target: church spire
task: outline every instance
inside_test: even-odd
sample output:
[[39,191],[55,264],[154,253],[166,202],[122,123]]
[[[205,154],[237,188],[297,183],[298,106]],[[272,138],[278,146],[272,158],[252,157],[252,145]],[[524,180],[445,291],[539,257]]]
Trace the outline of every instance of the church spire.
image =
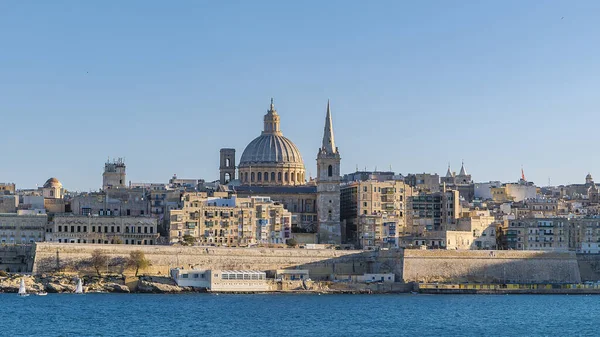
[[464,159],[462,162],[461,169],[459,175],[461,176],[465,176],[467,175],[464,165]]
[[327,106],[327,110],[324,131],[322,147],[322,151],[332,154],[338,152],[335,146],[333,129],[330,108],[330,103],[328,99]]
[[450,163],[448,163],[448,167],[446,175],[446,177],[452,177],[452,173],[450,167]]

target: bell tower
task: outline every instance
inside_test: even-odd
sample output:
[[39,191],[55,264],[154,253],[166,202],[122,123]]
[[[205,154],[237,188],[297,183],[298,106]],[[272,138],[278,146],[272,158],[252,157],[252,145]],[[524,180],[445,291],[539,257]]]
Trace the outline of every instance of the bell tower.
[[235,149],[229,148],[224,148],[220,150],[220,184],[224,185],[235,179],[236,172],[235,157]]
[[329,101],[328,100],[322,147],[318,150],[317,161],[317,203],[318,231],[319,243],[341,244],[340,204],[340,166],[341,158],[334,141],[334,135]]

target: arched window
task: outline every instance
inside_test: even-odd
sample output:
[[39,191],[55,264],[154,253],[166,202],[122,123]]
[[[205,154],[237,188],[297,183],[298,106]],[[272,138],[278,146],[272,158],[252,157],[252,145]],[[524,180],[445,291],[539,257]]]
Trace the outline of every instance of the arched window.
[[225,173],[225,181],[226,183],[231,181],[231,177],[230,173]]
[[301,177],[301,175],[298,171],[297,176],[297,180],[296,178],[297,182],[302,182]]
[[295,174],[293,171],[290,175],[290,181],[293,182],[295,181]]
[[230,167],[230,160],[231,159],[227,158],[225,160],[225,165],[226,167]]
[[264,181],[266,182],[270,181],[269,180],[268,172],[265,172],[264,175]]
[[248,172],[245,172],[245,180],[244,178],[245,182],[248,182]]
[[285,182],[288,182],[289,180],[288,172],[285,172]]
[[273,181],[274,183],[275,179],[275,172],[271,172],[271,181]]
[[278,181],[281,182],[282,180],[282,173],[280,172],[278,172]]
[[259,172],[257,174],[257,181],[260,181],[258,182],[262,181],[262,174],[263,173]]
[[251,182],[254,182],[255,178],[255,173],[253,172],[251,172]]
[[328,220],[331,221],[332,219],[332,212],[330,209],[328,212]]
[[333,173],[333,169],[332,165],[329,165],[328,168],[328,176],[331,177],[332,177]]

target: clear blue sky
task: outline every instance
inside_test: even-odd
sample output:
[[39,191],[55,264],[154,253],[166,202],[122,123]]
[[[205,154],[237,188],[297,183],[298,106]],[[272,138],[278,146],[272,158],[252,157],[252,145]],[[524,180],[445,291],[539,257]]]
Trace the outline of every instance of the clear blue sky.
[[342,171],[391,168],[400,173],[418,172],[445,173],[448,161],[457,172],[462,158],[475,181],[516,181],[522,164],[528,179],[540,185],[581,182],[588,171],[600,179],[600,158],[595,151],[600,140],[600,105],[599,101],[600,79],[600,1],[585,1],[130,1],[0,1],[0,107],[3,143],[0,181],[17,183],[18,188],[34,187],[54,175],[70,190],[99,189],[101,174],[106,157],[125,157],[129,180],[137,182],[165,182],[174,173],[187,178],[217,179],[219,148],[236,147],[239,159],[246,144],[259,134],[271,96],[281,116],[282,132],[299,146],[308,172],[315,176],[315,158],[321,142],[327,98],[331,100],[336,142],[342,155]]

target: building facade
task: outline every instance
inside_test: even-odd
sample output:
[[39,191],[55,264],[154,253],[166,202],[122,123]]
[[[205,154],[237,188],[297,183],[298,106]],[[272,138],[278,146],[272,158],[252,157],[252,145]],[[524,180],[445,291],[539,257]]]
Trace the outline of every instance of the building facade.
[[39,242],[44,241],[44,234],[47,223],[47,214],[33,215],[28,215],[6,214],[2,214],[0,214],[0,243],[5,244],[28,244],[34,242]]
[[238,198],[237,196],[225,197],[208,197],[206,193],[187,193],[182,196],[183,208],[169,211],[169,242],[173,243],[182,242],[185,236],[192,236],[197,243],[205,245],[228,246],[246,246],[260,244],[285,244],[291,233],[291,213],[284,208],[280,203],[273,202],[269,197]]
[[120,216],[92,216],[70,215],[60,215],[54,217],[48,224],[45,235],[46,241],[61,243],[107,244],[150,245],[155,245],[158,238],[157,220],[152,218],[144,217]]

